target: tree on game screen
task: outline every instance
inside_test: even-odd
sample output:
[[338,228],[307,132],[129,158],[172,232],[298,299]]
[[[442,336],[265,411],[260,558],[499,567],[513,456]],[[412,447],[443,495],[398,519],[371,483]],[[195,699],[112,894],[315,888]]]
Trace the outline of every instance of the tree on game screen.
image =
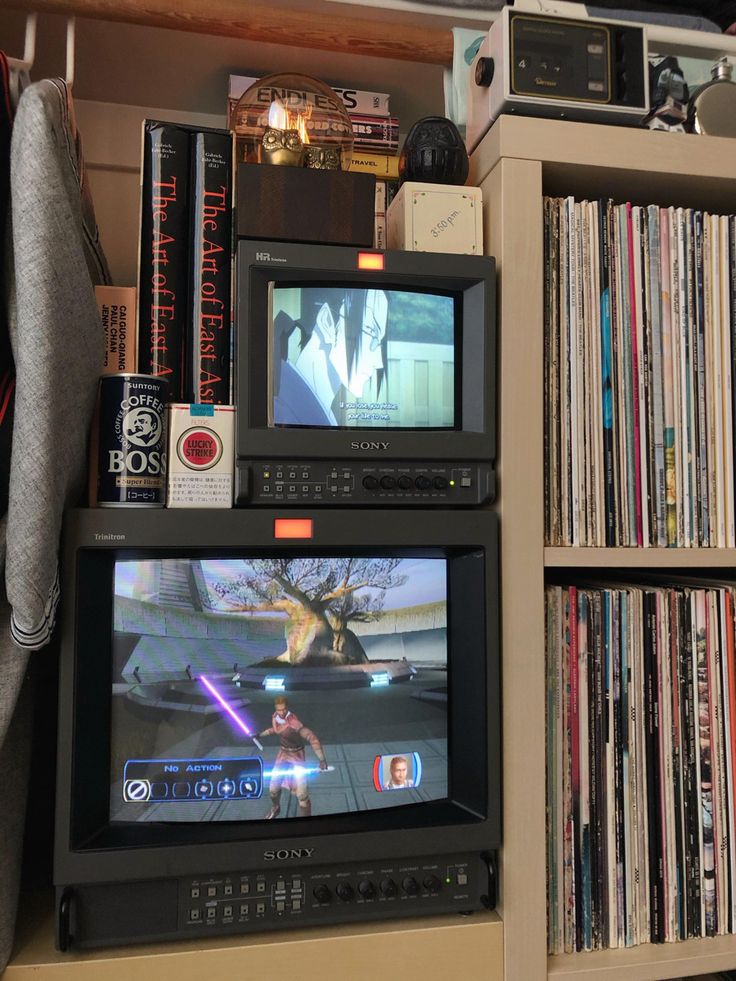
[[277,659],[279,664],[320,665],[357,664],[369,661],[363,646],[348,624],[352,622],[368,622],[381,618],[386,591],[405,584],[407,576],[395,574],[401,559],[348,558],[338,559],[306,558],[252,560],[248,562],[248,573],[212,584],[213,590],[227,606],[228,612],[270,612],[286,614],[286,651]]

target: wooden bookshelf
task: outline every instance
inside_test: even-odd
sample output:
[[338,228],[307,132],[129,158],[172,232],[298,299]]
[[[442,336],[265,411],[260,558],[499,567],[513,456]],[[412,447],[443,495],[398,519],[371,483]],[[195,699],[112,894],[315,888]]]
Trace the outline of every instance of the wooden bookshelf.
[[[260,0],[213,0],[203,3],[197,0],[112,0],[5,0],[5,5],[16,9],[99,19],[265,43],[350,53],[359,56],[368,56],[451,66],[453,47],[451,29],[453,19],[409,12],[380,10],[365,12],[358,6],[311,0],[289,0],[267,3]],[[480,15],[475,23],[487,23],[489,18]]]
[[391,978],[387,964],[401,979],[450,977],[461,963],[476,978],[501,979],[503,970],[503,927],[495,913],[481,913],[468,917],[409,918],[392,922],[283,932],[279,931],[230,938],[220,936],[210,939],[61,954],[53,948],[52,895],[45,893],[24,898],[14,956],[3,977],[3,981],[174,981],[230,981],[234,978],[276,978],[296,973],[301,981],[316,981],[332,975],[352,981],[373,981],[378,973]]
[[663,981],[667,979],[689,977],[695,970],[699,974],[732,969],[736,960],[736,935],[657,945],[645,944],[633,948],[557,956],[549,958],[548,977],[554,981]]
[[647,569],[651,570],[684,569],[709,569],[736,570],[736,549],[702,548],[613,548],[573,547],[545,547],[544,552],[544,563],[546,568],[588,568],[592,570],[611,569]]
[[504,921],[506,981],[621,979],[625,981],[653,981],[736,968],[736,936],[617,950],[546,957],[546,937],[544,607],[545,574],[558,575],[563,568],[600,575],[605,570],[712,570],[722,576],[736,568],[736,549],[544,548],[543,263],[543,196],[547,194],[700,207],[720,212],[736,210],[736,141],[598,125],[504,116],[491,129],[471,158],[471,181],[483,187],[486,249],[497,258],[499,273],[499,509],[501,520],[501,578],[502,586],[504,835],[501,914]]
[[[330,974],[353,981],[367,981],[377,974],[406,981],[424,981],[460,975],[486,981],[591,981],[595,978],[648,981],[736,967],[736,937],[547,958],[546,950],[544,598],[545,570],[627,568],[736,568],[736,550],[676,549],[565,549],[544,547],[543,438],[543,273],[542,198],[545,193],[599,196],[736,211],[736,141],[507,116],[494,126],[471,159],[471,181],[483,186],[487,253],[497,256],[499,275],[499,511],[501,518],[504,839],[498,913],[330,928],[62,955],[54,951],[49,897],[27,899],[20,913],[17,947],[4,978],[10,981],[140,981],[273,976],[296,972],[303,981],[316,981]],[[154,36],[160,27],[175,29],[161,58],[170,59],[178,46],[184,60],[191,31],[200,57],[205,34],[234,38],[324,51],[325,78],[360,71],[361,86],[382,89],[386,76],[366,69],[367,56],[404,61],[400,68],[423,85],[422,65],[449,65],[452,50],[449,19],[365,10],[322,0],[282,0],[270,4],[236,0],[181,0],[175,5],[168,0],[7,0],[4,6],[146,26]],[[121,130],[120,116],[105,130],[103,142],[115,160],[96,159],[95,193],[98,212],[108,210],[130,254],[137,210],[122,232],[121,186],[136,198],[135,162],[122,180],[131,145],[113,146]],[[186,108],[172,97],[157,103],[156,80],[176,75],[169,60],[158,66],[151,51],[146,72],[135,63],[135,71],[151,81],[150,105]],[[225,55],[229,70],[243,70],[247,56]],[[103,128],[82,134],[91,150]],[[220,113],[221,104],[197,108],[197,112]],[[103,113],[102,101],[86,112],[89,117]],[[273,63],[278,47],[263,57]],[[116,101],[126,104],[124,87]]]

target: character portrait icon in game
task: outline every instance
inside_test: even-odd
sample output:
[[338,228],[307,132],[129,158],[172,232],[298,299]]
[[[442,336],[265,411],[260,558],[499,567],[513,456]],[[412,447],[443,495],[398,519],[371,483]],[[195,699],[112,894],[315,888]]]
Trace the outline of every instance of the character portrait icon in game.
[[391,759],[390,766],[390,779],[383,785],[386,791],[402,789],[410,789],[414,787],[414,780],[408,777],[408,762],[405,756],[396,756]]
[[260,738],[272,735],[278,735],[280,740],[280,748],[273,767],[269,789],[271,800],[271,808],[266,819],[275,819],[279,814],[281,809],[280,802],[282,789],[286,789],[296,796],[299,807],[299,816],[311,816],[311,802],[308,790],[306,773],[299,769],[306,762],[305,744],[309,743],[318,759],[320,770],[327,770],[327,764],[322,746],[319,739],[312,731],[302,724],[298,717],[289,709],[287,699],[281,695],[274,700],[274,710],[271,727],[259,733]]

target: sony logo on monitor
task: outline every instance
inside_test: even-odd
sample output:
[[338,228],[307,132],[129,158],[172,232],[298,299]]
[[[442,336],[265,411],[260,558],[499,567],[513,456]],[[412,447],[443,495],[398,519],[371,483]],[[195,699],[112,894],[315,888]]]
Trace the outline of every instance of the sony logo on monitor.
[[350,445],[351,449],[362,450],[385,450],[389,448],[390,443],[383,441],[352,441]]
[[277,859],[281,860],[309,858],[314,852],[314,848],[297,848],[295,849],[289,849],[267,850],[264,853],[264,859],[268,861]]

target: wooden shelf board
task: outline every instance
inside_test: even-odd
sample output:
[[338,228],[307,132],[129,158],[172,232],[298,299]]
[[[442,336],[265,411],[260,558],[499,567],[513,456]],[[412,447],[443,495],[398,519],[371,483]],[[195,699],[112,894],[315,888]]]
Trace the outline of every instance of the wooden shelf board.
[[657,981],[732,969],[736,968],[736,935],[698,939],[659,945],[644,944],[634,948],[559,955],[548,958],[548,978],[558,981]]
[[5,0],[7,6],[23,10],[93,18],[273,44],[345,52],[355,56],[371,56],[451,66],[453,50],[452,19],[414,12],[369,9],[366,13],[358,7],[308,0],[277,0],[271,4],[261,0],[178,0],[175,4],[168,0]]
[[62,954],[55,950],[49,897],[45,894],[37,900],[25,900],[21,911],[16,947],[2,981],[132,981],[199,981],[203,977],[215,981],[238,977],[265,978],[288,976],[297,964],[300,981],[314,981],[331,973],[327,965],[339,966],[338,974],[353,981],[373,981],[390,963],[405,981],[433,977],[450,977],[459,963],[473,976],[498,981],[503,977],[503,925],[496,912],[478,913],[468,917],[452,916],[412,918],[368,924],[358,924],[205,939]]
[[736,139],[669,133],[629,127],[505,115],[497,120],[471,156],[470,183],[479,184],[501,157],[541,161],[545,193],[560,195],[572,194],[595,198],[606,197],[643,203],[674,204],[716,210],[722,213],[736,211]]
[[589,568],[597,570],[603,568],[685,569],[689,568],[736,569],[736,549],[696,548],[596,548],[572,547],[545,547],[544,552],[545,568]]

